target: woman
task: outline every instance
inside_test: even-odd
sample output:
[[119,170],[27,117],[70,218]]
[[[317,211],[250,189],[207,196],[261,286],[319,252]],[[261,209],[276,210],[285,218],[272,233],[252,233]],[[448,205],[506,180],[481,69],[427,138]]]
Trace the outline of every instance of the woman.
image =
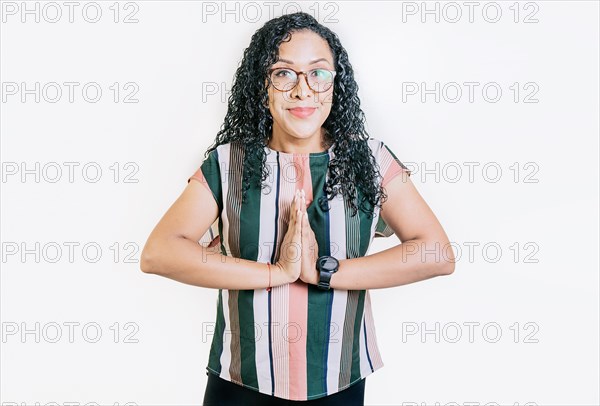
[[[365,378],[383,365],[378,349],[368,289],[398,286],[454,272],[454,257],[445,232],[408,177],[410,172],[384,143],[367,135],[350,61],[337,36],[306,13],[295,13],[270,20],[254,34],[235,76],[225,121],[199,170],[189,179],[187,187],[153,230],[142,252],[141,267],[144,272],[161,275],[187,284],[218,289],[217,315],[207,369],[208,381],[203,404],[261,404],[361,405],[364,401]],[[394,232],[405,243],[369,256],[365,255],[374,236],[389,236]],[[197,242],[213,232],[218,235],[207,248]]]

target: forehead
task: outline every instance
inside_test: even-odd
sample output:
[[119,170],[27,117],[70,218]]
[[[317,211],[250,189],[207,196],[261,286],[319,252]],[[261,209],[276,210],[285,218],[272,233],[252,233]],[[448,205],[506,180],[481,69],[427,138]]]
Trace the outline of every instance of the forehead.
[[307,64],[311,61],[321,58],[325,58],[331,65],[333,62],[333,57],[327,41],[315,33],[309,30],[304,30],[291,33],[291,40],[282,42],[279,48],[279,58],[289,60],[299,65]]

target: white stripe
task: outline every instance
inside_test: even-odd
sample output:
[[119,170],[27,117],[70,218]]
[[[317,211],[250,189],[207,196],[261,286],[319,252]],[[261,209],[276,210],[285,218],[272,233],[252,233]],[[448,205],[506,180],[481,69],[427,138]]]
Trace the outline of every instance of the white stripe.
[[[361,322],[361,329],[359,342],[360,350],[360,365],[361,375],[363,377],[372,373],[371,368],[367,354],[367,349],[365,341],[365,320],[372,321],[372,310],[369,290],[366,290],[365,295],[363,314]],[[370,239],[365,255],[369,254],[370,247],[375,235],[375,231],[380,215],[380,208],[376,206],[374,209],[374,214],[371,226]],[[380,141],[372,138],[369,143],[377,163],[381,165],[382,152],[382,145]],[[370,325],[367,325],[366,331],[368,344],[371,349],[376,348],[376,338],[371,332]],[[376,360],[372,359],[374,354],[369,353],[373,367],[376,367]],[[379,179],[379,185],[380,183],[382,179]]]
[[231,378],[229,371],[230,366],[231,362],[231,344],[232,338],[231,329],[229,323],[229,307],[228,303],[229,299],[229,293],[227,289],[222,289],[222,307],[223,315],[225,323],[223,335],[223,348],[220,359],[221,369],[221,373],[220,375],[223,379],[230,380]]
[[[380,208],[375,205],[374,209],[370,233],[370,238],[369,243],[365,252],[365,256],[369,255],[369,251],[372,243],[375,236],[375,232],[379,218],[380,214]],[[381,154],[381,141],[372,138],[368,140],[368,144],[374,156],[377,163],[380,164]],[[381,183],[382,179],[378,179],[378,187]]]
[[[266,289],[256,289],[254,292],[254,299],[253,304],[257,335],[255,343],[255,351],[257,375],[259,387],[259,391],[267,394],[271,394],[272,384],[269,351],[268,296]],[[273,241],[275,230],[275,206],[276,192],[272,174],[267,178],[266,182],[271,185],[271,189],[266,189],[262,191],[260,204],[260,215],[261,223],[259,228],[258,249],[258,256],[257,261],[263,263],[270,262],[273,246]],[[276,159],[273,154],[267,155],[267,165],[272,169],[276,164]],[[265,265],[265,272],[268,268]],[[267,281],[267,277],[265,273],[265,279]]]
[[[340,369],[340,365],[343,341],[344,323],[347,301],[347,290],[341,290],[335,289],[334,293],[332,306],[330,330],[331,335],[329,342],[327,369],[327,393],[338,392]],[[346,234],[344,200],[342,194],[338,194],[330,202],[329,220],[330,226],[330,248],[332,256],[341,259],[346,259]],[[335,275],[331,278],[334,279]]]
[[[226,255],[230,256],[231,252],[229,244],[229,222],[227,210],[227,200],[229,185],[228,173],[230,172],[230,143],[217,146],[219,165],[219,170],[221,177],[221,182],[223,202],[223,210],[221,215],[222,223],[222,230],[223,234],[222,243],[226,251]],[[231,363],[231,348],[232,336],[229,311],[229,293],[227,289],[222,289],[222,308],[225,327],[224,326],[222,352],[220,359],[221,367],[221,377],[230,381],[231,377],[229,371]]]
[[[367,345],[371,362],[374,370],[375,370],[383,366],[377,343],[376,331],[375,326],[374,319],[372,315],[371,307],[371,303],[369,291],[367,291],[365,298],[365,308],[363,316],[366,326],[367,341],[366,345]],[[364,356],[368,366],[368,362],[365,349]],[[370,374],[370,367],[369,372]]]
[[[273,362],[275,381],[275,396],[288,399],[290,386],[289,355],[289,341],[288,337],[289,319],[289,283],[273,288],[272,293],[273,302],[272,311]],[[289,219],[290,213],[289,205],[281,202],[291,202],[295,191],[295,183],[289,180],[297,178],[292,155],[279,154],[279,165],[277,169],[277,153],[271,153],[268,157],[273,159],[273,168],[278,170],[273,170],[273,194],[277,189],[277,171],[280,171],[278,215],[278,241],[281,242],[287,230],[284,219]],[[279,246],[278,258],[281,255],[281,246]]]
[[227,207],[227,199],[229,187],[229,182],[228,175],[231,171],[230,156],[230,143],[217,146],[219,161],[219,169],[221,176],[221,181],[223,201],[222,221],[223,243],[226,253],[226,255],[231,256],[231,250],[229,244],[229,227],[230,229]]
[[[364,326],[365,314],[367,310],[366,299],[365,302],[365,307],[360,325],[361,327],[359,342],[360,352],[360,366],[361,376],[363,377],[370,374],[371,370],[368,357],[367,356],[365,339],[364,332]],[[370,339],[370,337],[367,338]]]

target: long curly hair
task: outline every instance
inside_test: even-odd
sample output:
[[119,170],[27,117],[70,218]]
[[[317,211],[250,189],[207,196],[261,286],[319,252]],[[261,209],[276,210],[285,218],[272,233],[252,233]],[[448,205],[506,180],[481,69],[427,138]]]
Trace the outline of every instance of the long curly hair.
[[[271,19],[254,33],[235,74],[225,118],[213,144],[206,151],[206,157],[220,145],[237,141],[245,147],[243,166],[243,202],[252,181],[262,189],[269,174],[267,165],[265,148],[272,137],[273,118],[268,108],[268,93],[267,70],[277,61],[280,43],[291,40],[291,33],[302,30],[311,30],[327,41],[334,58],[335,77],[331,112],[323,125],[327,145],[335,144],[332,150],[334,155],[328,166],[329,175],[324,188],[325,194],[318,203],[324,210],[328,210],[328,202],[341,192],[355,215],[359,209],[373,217],[373,206],[381,207],[381,203],[387,199],[384,189],[377,186],[377,178],[381,175],[375,159],[367,142],[370,137],[364,127],[365,118],[360,106],[358,88],[348,56],[337,35],[309,14],[298,12]],[[357,208],[357,187],[363,194]],[[260,167],[261,177],[256,173]]]

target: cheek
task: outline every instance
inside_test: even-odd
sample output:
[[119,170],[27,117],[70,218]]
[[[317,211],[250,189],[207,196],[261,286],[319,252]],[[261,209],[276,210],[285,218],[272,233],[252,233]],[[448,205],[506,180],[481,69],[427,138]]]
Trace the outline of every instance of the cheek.
[[270,94],[270,96],[274,109],[281,111],[284,107],[286,104],[286,96],[284,93],[280,92],[275,92]]
[[327,106],[330,108],[331,104],[332,106],[333,96],[333,92],[331,89],[330,91],[320,94],[319,97],[320,102],[323,106]]
[[327,115],[329,114],[332,108],[333,96],[332,92],[331,94],[324,95],[320,101],[322,107],[322,111]]

